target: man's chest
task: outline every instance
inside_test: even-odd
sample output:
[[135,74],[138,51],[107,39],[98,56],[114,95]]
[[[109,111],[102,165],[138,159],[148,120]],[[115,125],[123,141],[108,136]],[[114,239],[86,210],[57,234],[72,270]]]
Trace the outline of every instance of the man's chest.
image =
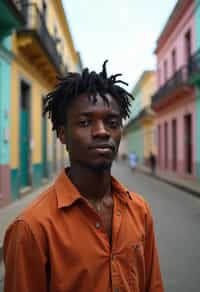
[[[57,282],[63,281],[67,291],[79,291],[78,287],[85,286],[87,291],[96,291],[94,288],[98,279],[99,283],[99,287],[97,291],[109,291],[109,285],[114,282],[117,287],[122,284],[121,279],[126,279],[128,284],[129,279],[134,279],[136,273],[133,267],[139,263],[141,271],[144,271],[144,248],[142,240],[144,236],[144,228],[143,224],[139,224],[132,216],[124,206],[115,206],[111,212],[104,212],[100,215],[87,209],[80,207],[79,212],[63,212],[61,220],[55,224],[52,224],[51,229],[48,235],[48,246],[51,269],[51,273],[56,280],[53,286],[57,290]],[[70,280],[70,282],[65,282],[65,274]],[[77,281],[79,281],[79,286],[77,286]]]

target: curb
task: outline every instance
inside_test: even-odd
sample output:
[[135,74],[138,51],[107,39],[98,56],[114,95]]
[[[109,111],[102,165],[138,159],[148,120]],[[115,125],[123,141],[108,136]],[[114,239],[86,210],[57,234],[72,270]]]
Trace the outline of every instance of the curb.
[[170,180],[164,178],[156,175],[155,176],[153,175],[149,172],[138,168],[138,172],[139,171],[145,174],[146,175],[151,176],[158,180],[162,181],[177,188],[178,189],[179,189],[185,192],[189,193],[194,196],[198,198],[200,198],[200,191],[195,191],[197,190],[191,189],[191,188],[184,185],[179,184]]

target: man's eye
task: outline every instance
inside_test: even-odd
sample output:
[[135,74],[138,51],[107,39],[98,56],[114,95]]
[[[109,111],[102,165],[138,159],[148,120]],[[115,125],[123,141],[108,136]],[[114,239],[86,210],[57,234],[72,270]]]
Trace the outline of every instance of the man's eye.
[[89,126],[89,120],[81,120],[81,122],[80,120],[78,124],[82,127],[86,127]]
[[120,125],[120,121],[117,119],[112,119],[108,120],[109,125],[114,128],[121,126]]

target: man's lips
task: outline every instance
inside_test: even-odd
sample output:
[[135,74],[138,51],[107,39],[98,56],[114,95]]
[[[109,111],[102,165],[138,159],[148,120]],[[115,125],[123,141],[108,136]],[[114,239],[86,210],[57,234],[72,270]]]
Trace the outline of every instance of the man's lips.
[[113,152],[115,148],[114,145],[108,144],[96,144],[98,145],[93,145],[89,147],[90,150],[94,150],[96,152],[101,153],[99,154],[109,153]]
[[97,144],[90,146],[89,149],[109,149],[114,150],[115,149],[114,145],[110,144]]

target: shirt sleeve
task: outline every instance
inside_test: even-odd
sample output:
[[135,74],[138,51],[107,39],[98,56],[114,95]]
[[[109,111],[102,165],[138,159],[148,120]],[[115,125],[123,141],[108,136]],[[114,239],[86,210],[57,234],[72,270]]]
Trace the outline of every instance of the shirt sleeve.
[[160,268],[158,253],[156,243],[155,233],[154,228],[153,219],[149,208],[147,205],[146,229],[146,234],[145,253],[146,277],[147,282],[146,283],[146,288],[145,292],[164,292],[164,290],[162,278]]
[[45,257],[41,249],[28,224],[22,220],[17,220],[10,226],[6,233],[4,241],[4,255],[5,271],[4,288],[4,292],[46,292],[47,290],[46,264]]

